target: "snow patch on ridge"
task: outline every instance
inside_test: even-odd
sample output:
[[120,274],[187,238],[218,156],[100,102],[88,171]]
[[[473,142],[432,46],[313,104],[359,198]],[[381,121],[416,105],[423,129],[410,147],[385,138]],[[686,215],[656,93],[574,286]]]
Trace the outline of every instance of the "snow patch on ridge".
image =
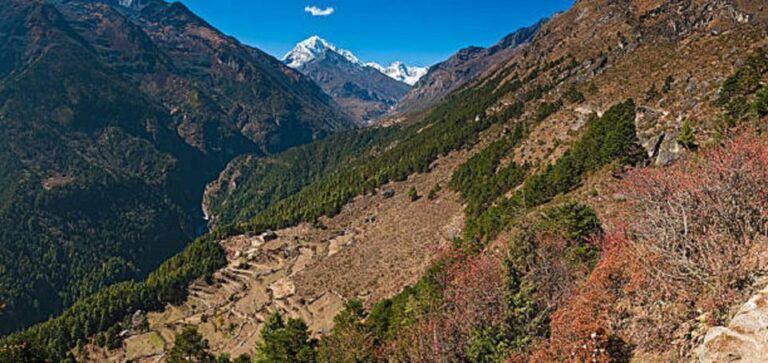
[[428,67],[423,67],[407,66],[401,62],[397,61],[386,67],[385,67],[373,62],[366,63],[366,66],[373,68],[394,79],[412,86],[416,84],[428,71]]

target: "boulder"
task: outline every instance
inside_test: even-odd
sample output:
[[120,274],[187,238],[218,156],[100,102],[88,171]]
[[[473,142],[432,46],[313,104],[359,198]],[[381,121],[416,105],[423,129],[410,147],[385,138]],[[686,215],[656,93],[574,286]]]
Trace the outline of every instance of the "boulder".
[[732,319],[727,327],[720,326],[709,329],[702,344],[697,350],[698,362],[703,363],[728,362],[765,362],[768,355],[768,287],[751,298],[747,303],[742,306],[738,312]]
[[277,239],[279,237],[278,236],[275,232],[270,230],[265,232],[260,236],[263,241],[266,242],[272,241]]

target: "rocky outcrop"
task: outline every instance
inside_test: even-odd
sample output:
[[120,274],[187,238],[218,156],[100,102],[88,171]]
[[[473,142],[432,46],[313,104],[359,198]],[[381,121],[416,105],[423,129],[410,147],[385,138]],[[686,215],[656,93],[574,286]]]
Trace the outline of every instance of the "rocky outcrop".
[[647,107],[639,107],[637,114],[636,125],[638,136],[651,161],[656,165],[668,165],[673,161],[678,159],[685,149],[677,142],[679,124],[682,120],[677,120],[673,118],[668,111],[661,110],[657,110]]
[[698,350],[698,362],[703,363],[730,362],[765,362],[768,357],[768,288],[765,288],[754,296],[744,305],[740,309],[730,322],[727,327],[720,326],[712,328],[707,333],[703,343]]

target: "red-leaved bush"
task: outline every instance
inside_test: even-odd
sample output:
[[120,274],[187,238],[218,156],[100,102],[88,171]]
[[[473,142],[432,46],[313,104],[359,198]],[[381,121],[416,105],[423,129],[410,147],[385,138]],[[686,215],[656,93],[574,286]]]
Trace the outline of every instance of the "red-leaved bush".
[[627,354],[625,345],[611,325],[614,320],[614,305],[619,299],[632,291],[642,279],[627,248],[628,245],[623,230],[601,236],[602,257],[586,281],[574,291],[562,307],[552,314],[551,319],[549,341],[532,351],[525,361],[536,362],[606,362],[615,361]]
[[539,305],[548,311],[553,311],[563,304],[578,284],[585,279],[589,272],[587,266],[572,263],[566,258],[568,243],[563,237],[553,233],[541,233],[534,236],[535,246],[533,256],[524,267],[526,277],[536,289],[536,300]]
[[[600,362],[625,361],[631,358],[634,349],[646,352],[670,352],[684,356],[699,342],[692,338],[701,316],[712,317],[743,299],[753,276],[765,267],[757,257],[763,252],[768,235],[768,139],[753,132],[741,134],[718,148],[703,151],[668,167],[631,170],[613,192],[626,195],[626,203],[618,206],[619,213],[603,224],[609,228],[590,242],[600,250],[599,260],[591,271],[567,259],[568,242],[556,234],[533,233],[523,247],[521,261],[513,259],[516,269],[534,289],[530,293],[540,311],[551,312],[548,339],[530,339],[528,350],[513,349],[512,362]],[[486,253],[474,256],[460,254],[448,257],[439,282],[442,295],[438,306],[429,307],[430,312],[397,338],[398,361],[442,362],[468,360],[462,355],[478,328],[502,326],[509,306],[508,273],[500,258]]]
[[758,258],[765,249],[765,241],[768,234],[768,139],[755,133],[744,133],[716,148],[705,151],[667,167],[631,170],[614,192],[626,195],[627,203],[617,217],[605,224],[613,226],[603,237],[600,260],[588,278],[551,317],[551,335],[549,340],[532,351],[524,360],[539,362],[596,362],[621,360],[631,356],[630,347],[646,351],[673,352],[684,357],[698,342],[691,339],[690,333],[702,315],[713,319],[721,311],[743,300],[751,278],[765,267]]
[[632,235],[631,243],[638,256],[644,261],[649,273],[666,286],[677,289],[683,288],[694,291],[699,287],[719,294],[740,283],[758,268],[753,251],[754,245],[768,234],[768,143],[765,137],[743,133],[722,147],[702,152],[702,154],[669,167],[640,169],[630,173],[622,186],[622,192],[628,195],[632,207],[627,221]]
[[447,262],[441,272],[440,281],[442,295],[438,306],[432,306],[428,315],[423,317],[407,331],[401,333],[393,347],[398,352],[390,351],[386,355],[395,356],[402,360],[417,362],[442,362],[458,360],[472,336],[473,331],[478,328],[497,326],[503,323],[506,299],[505,280],[505,268],[498,257],[486,254],[471,256],[453,250],[453,256],[442,259]]

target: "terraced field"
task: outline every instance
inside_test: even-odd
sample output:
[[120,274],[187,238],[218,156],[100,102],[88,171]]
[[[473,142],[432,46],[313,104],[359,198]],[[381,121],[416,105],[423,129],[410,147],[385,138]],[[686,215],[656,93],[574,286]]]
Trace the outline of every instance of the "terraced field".
[[[93,346],[87,347],[83,361],[120,362],[130,359],[135,362],[163,362],[163,350],[171,345],[175,334],[188,325],[194,325],[209,342],[212,352],[236,355],[251,352],[258,340],[262,323],[275,311],[305,320],[314,334],[318,335],[332,329],[334,316],[342,309],[346,300],[358,297],[369,303],[394,295],[405,286],[416,282],[444,246],[460,233],[463,226],[463,207],[459,196],[446,187],[454,169],[471,156],[475,151],[463,150],[439,159],[429,173],[413,176],[406,181],[383,186],[379,193],[358,197],[333,219],[324,218],[316,226],[305,224],[263,235],[240,235],[221,242],[228,255],[229,265],[206,279],[201,279],[191,284],[186,302],[178,306],[167,306],[163,312],[147,314],[148,328],[124,332],[128,336],[121,349],[107,352]],[[414,186],[421,198],[412,202],[407,191]],[[427,194],[438,184],[442,187],[434,199],[426,198]],[[393,191],[395,196],[387,198],[382,191]]]

